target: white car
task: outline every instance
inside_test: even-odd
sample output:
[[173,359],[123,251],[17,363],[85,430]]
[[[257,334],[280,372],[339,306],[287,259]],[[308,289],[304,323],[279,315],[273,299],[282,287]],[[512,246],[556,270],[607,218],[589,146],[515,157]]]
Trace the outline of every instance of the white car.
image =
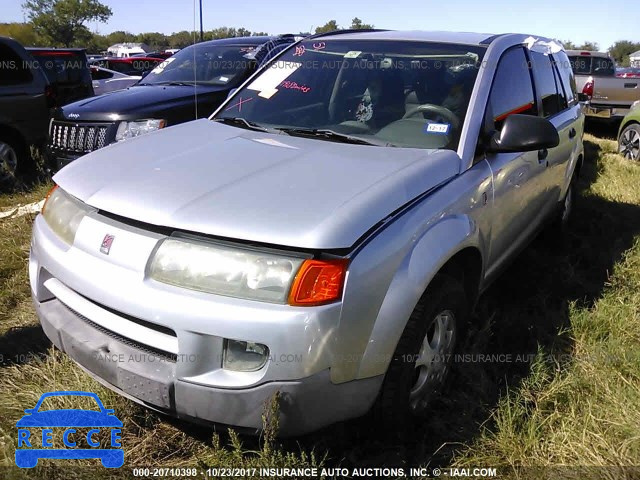
[[138,82],[141,78],[141,76],[132,76],[101,67],[91,66],[91,72],[93,88],[96,96],[109,92],[126,88],[131,86]]

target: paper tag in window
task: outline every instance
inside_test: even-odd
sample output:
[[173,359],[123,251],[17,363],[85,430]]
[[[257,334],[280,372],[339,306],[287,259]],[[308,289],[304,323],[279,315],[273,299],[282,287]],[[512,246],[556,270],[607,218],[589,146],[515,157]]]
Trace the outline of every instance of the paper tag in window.
[[267,99],[271,98],[278,91],[276,87],[297,70],[303,64],[295,62],[279,61],[273,64],[251,83],[247,88],[249,90],[259,91],[258,96]]
[[424,129],[425,133],[448,134],[450,128],[450,124],[436,123],[430,123],[426,125]]
[[356,58],[363,52],[359,51],[348,51],[344,56],[344,58]]
[[175,60],[176,59],[172,57],[167,59],[155,67],[151,72],[151,73],[158,74],[162,72],[169,64]]

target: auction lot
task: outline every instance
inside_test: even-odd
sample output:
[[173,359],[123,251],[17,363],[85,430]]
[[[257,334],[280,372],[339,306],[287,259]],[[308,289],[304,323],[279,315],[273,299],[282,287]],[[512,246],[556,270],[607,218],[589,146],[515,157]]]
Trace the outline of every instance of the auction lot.
[[[193,478],[233,476],[273,478],[315,475],[329,477],[366,475],[370,476],[435,475],[499,478],[534,478],[639,478],[640,438],[640,186],[640,164],[623,159],[617,152],[614,126],[589,122],[585,139],[585,165],[581,173],[579,198],[566,244],[553,249],[535,240],[481,299],[475,313],[475,330],[454,361],[452,380],[423,423],[415,426],[408,441],[395,440],[379,430],[371,416],[335,425],[303,437],[283,441],[275,437],[278,428],[273,421],[276,405],[264,414],[266,429],[259,439],[186,423],[150,411],[101,386],[63,354],[53,348],[41,330],[31,303],[27,266],[33,213],[23,210],[0,219],[0,447],[1,478],[95,478],[138,477]],[[98,460],[42,461],[35,470],[20,470],[14,463],[16,421],[37,402],[43,391],[70,390],[94,392],[121,419],[125,464],[121,470],[101,469]],[[41,201],[51,184],[41,184],[19,193],[0,196],[0,212]]]

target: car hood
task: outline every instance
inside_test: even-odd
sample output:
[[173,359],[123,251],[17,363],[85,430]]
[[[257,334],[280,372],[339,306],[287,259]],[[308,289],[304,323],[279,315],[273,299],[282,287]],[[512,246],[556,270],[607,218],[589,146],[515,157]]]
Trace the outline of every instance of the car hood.
[[92,120],[96,114],[107,114],[112,113],[124,115],[143,111],[147,112],[157,109],[165,109],[177,103],[194,103],[196,87],[199,96],[229,90],[227,86],[205,86],[199,85],[195,87],[190,85],[136,85],[125,89],[107,93],[71,103],[60,108],[60,114],[65,118],[75,121]]
[[310,249],[326,249],[350,247],[373,226],[414,198],[458,174],[461,162],[455,152],[355,145],[246,130],[203,119],[175,126],[101,149],[79,159],[57,173],[54,179],[63,189],[92,206],[107,212],[150,224],[235,239]]
[[117,417],[100,412],[94,411],[75,409],[70,409],[66,410],[52,410],[35,413],[23,416],[16,424],[17,427],[122,427],[122,423]]

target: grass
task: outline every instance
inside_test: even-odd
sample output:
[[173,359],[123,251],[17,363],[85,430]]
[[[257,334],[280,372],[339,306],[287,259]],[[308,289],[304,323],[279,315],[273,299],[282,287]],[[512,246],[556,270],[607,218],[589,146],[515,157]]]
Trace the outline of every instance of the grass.
[[[581,194],[566,247],[561,250],[543,245],[544,237],[537,238],[480,300],[464,354],[455,364],[449,388],[433,406],[431,415],[415,425],[409,442],[396,441],[378,431],[367,417],[336,425],[294,440],[277,440],[271,428],[260,438],[244,437],[184,423],[153,413],[102,387],[48,343],[40,329],[30,302],[26,263],[33,215],[0,220],[0,469],[0,476],[31,478],[130,476],[134,466],[196,467],[203,471],[207,466],[253,467],[360,466],[498,467],[502,478],[640,478],[640,472],[627,468],[640,463],[640,192],[640,166],[624,160],[615,153],[615,142],[588,134],[585,138],[587,157],[581,176]],[[121,418],[126,469],[113,472],[97,466],[97,461],[44,462],[32,472],[12,467],[16,443],[15,422],[44,392],[59,389],[94,391]],[[0,196],[0,209],[41,199],[47,186],[40,186],[28,193]],[[264,413],[273,418],[273,406]]]

